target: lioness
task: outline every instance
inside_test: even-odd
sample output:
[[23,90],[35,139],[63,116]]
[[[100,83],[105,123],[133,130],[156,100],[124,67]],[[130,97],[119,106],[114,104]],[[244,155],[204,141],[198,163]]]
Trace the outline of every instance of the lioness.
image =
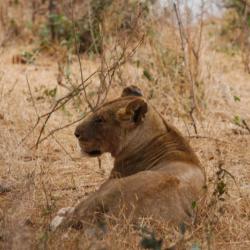
[[72,226],[76,228],[82,228],[87,223],[104,223],[106,215],[111,216],[124,216],[134,221],[140,217],[150,217],[156,219],[161,219],[172,224],[187,223],[192,219],[192,205],[199,197],[205,182],[204,172],[197,157],[183,136],[173,127],[168,124],[162,117],[143,97],[140,90],[133,85],[124,89],[121,97],[105,104],[84,120],[75,130],[75,135],[78,139],[82,152],[92,157],[96,157],[106,152],[110,152],[115,159],[114,165],[109,178],[99,189],[73,208],[60,212],[52,224],[54,228],[60,224],[66,226]]

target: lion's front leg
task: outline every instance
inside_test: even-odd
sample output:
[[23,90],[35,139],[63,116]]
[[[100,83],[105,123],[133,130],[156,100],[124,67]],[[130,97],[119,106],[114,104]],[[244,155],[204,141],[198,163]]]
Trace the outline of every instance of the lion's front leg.
[[94,223],[94,215],[97,214],[98,208],[96,207],[95,209],[95,206],[96,202],[91,199],[81,201],[76,207],[69,207],[61,208],[53,219],[50,224],[50,231],[54,231],[58,229],[65,229],[70,227],[73,228],[78,229],[82,229],[84,226],[92,224],[92,220]]
[[112,190],[104,188],[106,184],[102,184],[104,185],[97,191],[91,194],[88,198],[81,201],[74,207],[68,207],[60,209],[57,214],[52,221],[50,225],[50,230],[54,231],[58,228],[63,228],[72,227],[76,229],[88,228],[94,225],[102,226],[104,223],[104,214],[109,210],[109,206],[114,203],[112,202],[116,197],[115,192]]
[[73,207],[64,207],[66,208],[61,208],[57,213],[57,214],[53,219],[50,224],[50,229],[51,231],[55,231],[65,220],[68,217],[66,216],[70,216],[73,213],[75,208]]

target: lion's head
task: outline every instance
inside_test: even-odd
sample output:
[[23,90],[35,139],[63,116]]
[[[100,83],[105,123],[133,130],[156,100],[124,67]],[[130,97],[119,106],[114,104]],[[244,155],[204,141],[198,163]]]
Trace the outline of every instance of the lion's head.
[[113,156],[117,156],[122,150],[125,147],[138,136],[137,132],[142,128],[149,109],[147,102],[142,96],[141,90],[134,86],[131,86],[124,89],[120,98],[114,100],[103,105],[93,113],[86,117],[80,125],[78,125],[75,131],[75,135],[78,139],[82,152],[86,153],[90,156],[98,156],[106,152],[110,152]]

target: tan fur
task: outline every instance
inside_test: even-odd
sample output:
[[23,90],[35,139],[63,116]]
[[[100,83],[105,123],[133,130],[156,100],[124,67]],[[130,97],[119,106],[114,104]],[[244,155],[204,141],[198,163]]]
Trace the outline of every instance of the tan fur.
[[122,215],[134,222],[140,217],[150,217],[156,219],[162,219],[167,222],[175,224],[191,222],[193,214],[192,204],[198,200],[205,183],[205,176],[198,159],[186,140],[176,129],[168,124],[142,96],[138,96],[138,88],[136,89],[137,93],[133,96],[134,85],[132,89],[125,89],[121,97],[111,102],[105,104],[81,123],[76,129],[76,134],[83,152],[93,155],[110,152],[115,159],[115,163],[108,180],[102,185],[100,189],[78,204],[72,212],[66,216],[63,224],[80,228],[87,223],[104,223],[106,215],[118,217]]

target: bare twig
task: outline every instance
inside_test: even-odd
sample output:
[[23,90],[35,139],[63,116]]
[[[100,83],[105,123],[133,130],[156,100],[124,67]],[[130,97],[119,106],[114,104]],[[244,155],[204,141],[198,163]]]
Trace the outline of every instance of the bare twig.
[[69,156],[72,161],[74,161],[73,157],[71,155],[60,142],[55,136],[56,135],[51,134],[53,135],[51,135],[52,137],[55,141],[62,149],[66,154],[67,155]]
[[[196,124],[193,115],[193,111],[194,113],[195,109],[198,109],[196,100],[195,87],[195,83],[193,77],[193,75],[191,69],[191,65],[189,65],[188,59],[186,53],[184,40],[185,38],[186,43],[189,44],[189,41],[185,34],[182,23],[176,3],[173,4],[175,13],[178,23],[179,32],[181,41],[181,45],[184,57],[185,68],[186,68],[188,78],[191,85],[191,89],[190,93],[192,102],[190,111],[189,113],[193,123],[194,129],[196,134],[198,133]],[[191,47],[191,48],[196,59],[198,62],[198,57],[192,46]]]
[[48,8],[49,12],[49,23],[51,35],[52,40],[54,41],[56,39],[56,35],[55,28],[54,18],[56,7],[56,1],[54,0],[49,0],[49,4]]
[[[142,14],[142,10],[140,9],[132,25],[130,25],[134,28],[131,30],[130,35],[127,40],[124,41],[122,48],[122,52],[117,56],[115,57],[117,58],[115,63],[110,67],[108,66],[107,61],[103,52],[102,51],[101,62],[101,71],[100,75],[101,83],[101,87],[105,86],[105,93],[102,99],[101,101],[100,99],[100,95],[98,95],[97,101],[97,105],[102,104],[106,99],[112,84],[113,79],[116,72],[129,58],[133,56],[138,47],[143,43],[144,39],[144,34],[134,48],[126,55],[128,49],[132,39],[133,38],[135,33],[138,29],[138,21]],[[118,45],[116,42],[114,49],[115,52],[118,46]],[[106,68],[106,74],[104,71],[103,73],[105,66]],[[108,83],[106,83],[106,79],[108,76]]]
[[[85,116],[82,117],[68,124],[66,124],[58,128],[51,130],[48,134],[43,137],[42,136],[49,121],[52,115],[69,102],[73,98],[78,95],[82,92],[84,93],[84,98],[91,112],[97,109],[99,105],[103,103],[106,99],[108,93],[112,84],[112,81],[116,71],[120,66],[127,62],[128,59],[132,57],[137,49],[142,43],[144,39],[144,34],[136,45],[129,51],[128,50],[131,37],[132,39],[133,31],[126,42],[124,44],[123,49],[120,55],[110,67],[104,60],[105,66],[104,68],[102,65],[85,79],[83,77],[83,73],[80,55],[77,44],[76,29],[74,20],[73,11],[72,12],[72,21],[74,24],[74,35],[75,45],[80,71],[81,83],[78,85],[70,92],[56,101],[56,102],[50,111],[39,116],[36,109],[37,119],[35,124],[25,137],[22,139],[20,143],[24,142],[28,137],[37,127],[41,123],[42,119],[43,121],[38,137],[36,141],[35,146],[37,148],[39,144],[55,133],[76,123],[82,120]],[[87,92],[86,90],[90,83],[86,83],[97,73],[103,74],[103,82],[108,78],[108,84],[104,84],[105,88],[105,93],[101,98],[101,92],[98,92],[97,101],[94,107],[88,98]],[[30,93],[31,92],[28,80],[27,81]],[[34,99],[32,98],[33,106],[34,104]],[[140,16],[140,12],[138,16]],[[135,21],[138,22],[138,20]]]
[[179,30],[180,37],[181,41],[181,45],[183,52],[185,52],[185,48],[183,36],[183,32],[181,20],[179,16],[179,13],[175,2],[173,5],[174,9],[177,19]]
[[203,32],[203,28],[204,24],[203,19],[204,21],[204,15],[205,1],[203,0],[201,2],[201,8],[200,15],[201,15],[199,20],[200,22],[199,26],[199,30],[198,43],[196,52],[198,57],[197,60],[198,62],[200,58],[200,55],[201,47]]
[[194,110],[195,110],[194,106],[192,106],[190,112],[189,113],[192,120],[192,123],[194,128],[195,134],[198,134],[198,132],[196,124],[194,117]]
[[107,96],[109,90],[111,86],[112,80],[117,69],[122,65],[126,63],[128,59],[132,57],[136,51],[138,47],[140,47],[144,40],[144,34],[142,37],[133,49],[126,55],[126,50],[128,49],[124,49],[122,53],[118,59],[107,71],[105,78],[109,75],[110,79],[108,86],[102,101],[100,102],[102,103],[104,102]]
[[[78,122],[84,118],[85,116],[75,121],[60,128],[52,130],[49,134],[42,139],[41,138],[47,123],[53,113],[59,109],[67,103],[75,96],[77,95],[86,88],[89,85],[85,85],[81,83],[78,87],[71,92],[65,96],[59,99],[51,110],[51,111],[39,117],[37,122],[34,128],[38,125],[39,121],[43,118],[45,118],[45,121],[40,131],[40,133],[36,143],[36,147],[43,141],[49,137],[51,135],[60,130],[70,126]],[[144,37],[141,38],[141,39],[135,47],[129,52],[127,56],[123,56],[108,69],[106,75],[105,73],[105,78],[111,71],[113,76],[115,71],[117,67],[123,64],[132,56],[133,56],[137,48],[142,44]],[[92,76],[101,71],[97,70],[91,74],[88,78],[83,81],[83,83],[90,79]],[[105,100],[107,93],[106,93],[101,103]],[[96,106],[95,109],[97,108]]]
[[68,86],[62,82],[63,76],[64,75],[63,72],[63,67],[60,62],[56,63],[58,64],[58,70],[57,81],[58,85],[62,86],[63,87],[69,91],[71,90],[69,86]]
[[248,130],[249,134],[250,132],[250,128],[246,121],[246,120],[243,119],[242,121],[242,125],[243,124],[245,129]]
[[242,20],[242,27],[241,38],[242,36],[241,42],[241,46],[243,50],[242,55],[242,57],[243,63],[245,67],[245,71],[250,74],[250,55],[249,51],[250,47],[249,38],[249,26],[248,22],[250,14],[250,5],[248,5],[247,1],[243,1],[244,7],[244,12],[241,22]]
[[190,47],[193,54],[196,60],[198,61],[199,57],[197,52],[194,48],[194,47],[190,45],[190,41],[188,37],[184,31],[184,26],[183,26],[181,18],[180,19],[179,9],[176,4],[177,3],[173,3],[175,13],[177,18],[179,30],[180,32],[180,36],[182,36],[182,44],[184,44],[184,39],[189,46]]
[[[30,97],[31,98],[33,107],[37,116],[38,122],[40,117],[35,103],[33,96],[30,85],[27,74],[26,75],[26,81],[28,86]],[[71,159],[71,160],[75,160],[72,157],[63,146],[53,134],[52,133],[52,137],[56,142],[63,150]]]
[[193,139],[191,138],[199,139],[212,140],[218,142],[230,144],[230,142],[216,138],[208,136],[194,135],[189,136],[187,137],[189,138]]
[[222,167],[223,165],[223,163],[219,163],[217,174],[218,175],[222,173],[222,174],[226,174],[231,177],[231,178],[234,182],[234,183],[237,188],[240,195],[241,197],[241,193],[240,188],[238,184],[234,175],[229,172],[229,171]]
[[[48,122],[52,114],[57,111],[65,105],[73,98],[79,94],[82,90],[83,88],[87,88],[89,84],[87,84],[84,86],[83,87],[81,82],[74,90],[57,100],[52,109],[44,114],[39,116],[38,117],[33,127],[24,137],[20,142],[19,145],[23,143],[28,137],[36,128],[42,119],[45,118],[45,122],[43,124],[38,137],[35,145],[36,147],[37,148],[40,142],[41,137]],[[98,71],[99,70],[96,70],[85,79],[84,82],[86,82],[92,78]]]
[[26,74],[25,78],[26,76],[26,83],[27,83],[30,96],[33,106],[34,109],[38,119],[39,117],[39,116],[37,108],[35,104],[35,103],[32,93],[30,85],[27,74]]
[[18,145],[20,145],[27,139],[37,126],[39,123],[41,118],[38,113],[38,111],[36,107],[35,103],[31,90],[29,82],[27,75],[26,73],[26,81],[28,88],[31,100],[32,100],[32,102],[35,112],[37,116],[37,120],[33,127],[31,129],[21,140]]
[[85,118],[85,117],[91,112],[85,114],[85,115],[78,119],[72,122],[65,125],[52,130],[45,136],[42,139],[40,135],[42,135],[41,132],[39,136],[40,136],[39,141],[37,141],[37,143],[33,146],[37,148],[39,144],[46,140],[47,139],[55,133],[59,131],[69,127],[79,122]]
[[88,98],[85,86],[84,87],[85,82],[83,78],[83,74],[81,60],[79,51],[78,47],[77,38],[76,27],[74,18],[73,5],[72,5],[73,3],[71,2],[71,7],[72,11],[71,11],[73,27],[74,35],[74,41],[75,49],[77,56],[80,72],[81,82],[83,89],[84,96],[85,100],[87,103],[91,111],[94,111],[94,108]]

